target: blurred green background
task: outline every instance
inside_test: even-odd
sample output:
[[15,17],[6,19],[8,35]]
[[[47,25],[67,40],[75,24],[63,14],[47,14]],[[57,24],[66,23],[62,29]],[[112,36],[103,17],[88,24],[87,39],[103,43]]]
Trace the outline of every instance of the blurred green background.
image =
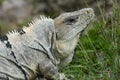
[[96,17],[94,21],[90,25],[91,29],[90,27],[87,31],[86,30],[80,39],[75,52],[75,55],[72,62],[62,70],[60,72],[64,72],[67,77],[71,80],[120,80],[120,31],[120,1],[118,0],[0,0],[0,36],[6,33],[11,30],[16,29],[23,26],[23,25],[27,26],[27,23],[31,21],[30,20],[36,16],[39,16],[40,14],[44,15],[49,16],[52,18],[54,18],[60,14],[64,12],[71,12],[86,7],[90,7],[94,9],[95,11]]

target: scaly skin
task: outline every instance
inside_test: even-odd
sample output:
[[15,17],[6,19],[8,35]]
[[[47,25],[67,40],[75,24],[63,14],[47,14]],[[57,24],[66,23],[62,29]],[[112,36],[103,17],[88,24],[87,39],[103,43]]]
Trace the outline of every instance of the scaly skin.
[[0,79],[3,79],[8,80],[6,79],[15,80],[35,80],[48,79],[63,80],[63,79],[62,75],[58,72],[59,70],[60,69],[65,66],[72,61],[72,57],[74,56],[74,50],[80,37],[80,36],[90,22],[93,18],[94,16],[94,12],[92,8],[86,8],[73,12],[64,13],[59,16],[53,20],[53,19],[42,16],[40,18],[37,18],[30,23],[29,26],[30,27],[26,27],[18,31],[14,31],[11,33],[9,33],[1,39],[0,44]]

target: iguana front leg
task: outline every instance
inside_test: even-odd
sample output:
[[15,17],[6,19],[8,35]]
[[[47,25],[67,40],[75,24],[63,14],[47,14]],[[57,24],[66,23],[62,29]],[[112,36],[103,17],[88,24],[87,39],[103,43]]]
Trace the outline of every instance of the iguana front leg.
[[67,57],[61,60],[59,66],[58,65],[59,69],[60,69],[66,66],[71,62],[74,55],[74,53],[71,54]]
[[59,80],[63,80],[63,78],[59,72],[58,73],[58,69],[48,58],[47,60],[43,60],[43,61],[39,63],[38,68],[38,73],[40,73],[44,75],[44,76],[47,80],[52,79]]

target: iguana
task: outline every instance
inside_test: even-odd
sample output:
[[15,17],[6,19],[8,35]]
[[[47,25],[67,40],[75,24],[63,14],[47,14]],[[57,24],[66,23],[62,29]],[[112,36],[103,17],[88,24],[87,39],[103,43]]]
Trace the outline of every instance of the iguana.
[[59,72],[60,69],[70,63],[72,59],[74,54],[74,50],[76,46],[80,36],[90,22],[93,18],[95,16],[92,8],[84,8],[82,9],[77,11],[64,13],[57,17],[58,18],[53,19],[43,16],[38,17],[40,18],[35,18],[30,24],[29,22],[29,27],[24,27],[23,29],[15,30],[6,34],[5,36],[1,37],[0,46],[0,80],[39,80],[43,78],[48,79],[46,80],[53,79],[58,80],[62,80],[61,74]]

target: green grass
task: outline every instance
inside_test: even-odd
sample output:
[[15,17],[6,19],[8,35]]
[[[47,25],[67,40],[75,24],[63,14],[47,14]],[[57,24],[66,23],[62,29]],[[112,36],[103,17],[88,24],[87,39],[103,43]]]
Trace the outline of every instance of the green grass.
[[[93,27],[81,37],[77,47],[75,55],[72,62],[66,67],[63,70],[63,71],[66,75],[66,76],[70,78],[70,80],[120,80],[120,10],[115,4],[113,7],[113,15],[108,18],[103,17],[103,19],[101,20],[96,20],[93,24],[92,23]],[[72,75],[75,77],[70,77]]]

